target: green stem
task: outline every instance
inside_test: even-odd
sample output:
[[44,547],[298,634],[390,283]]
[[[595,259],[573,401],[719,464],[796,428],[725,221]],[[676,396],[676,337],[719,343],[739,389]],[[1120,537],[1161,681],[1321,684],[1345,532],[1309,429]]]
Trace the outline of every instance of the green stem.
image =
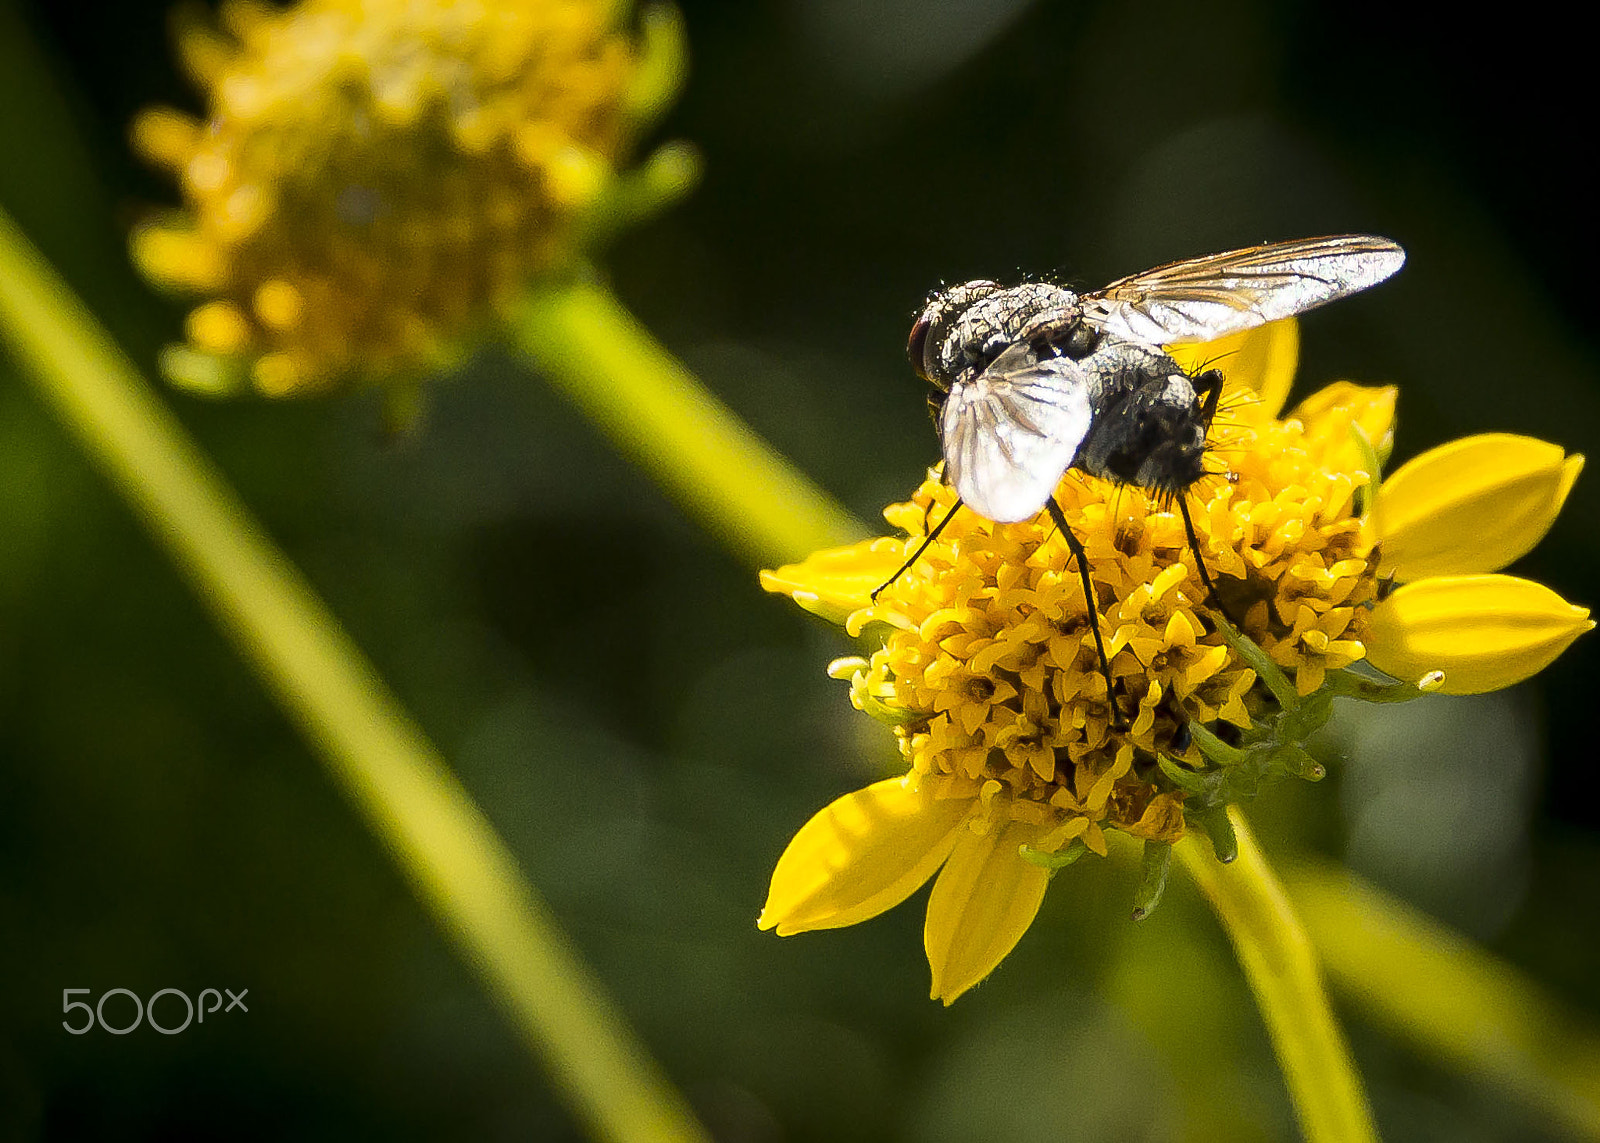
[[556,1089],[596,1138],[615,1141],[704,1140],[703,1131],[582,961],[470,797],[288,560],[275,548],[100,327],[5,215],[0,211],[0,333],[40,392],[163,544],[392,854],[417,894],[501,1004],[551,1075]]
[[867,530],[752,431],[675,359],[602,287],[588,280],[535,287],[524,300],[511,332],[516,343],[557,387],[693,516],[754,566],[773,567],[802,559],[816,548],[850,543],[867,535]]
[[1372,1022],[1445,1063],[1498,1088],[1553,1120],[1575,1138],[1600,1139],[1600,1039],[1571,1012],[1506,963],[1475,947],[1463,937],[1338,867],[1307,864],[1292,868],[1286,878],[1333,982]]
[[1227,866],[1218,863],[1200,839],[1188,836],[1176,846],[1177,852],[1228,933],[1262,1012],[1304,1134],[1309,1143],[1376,1143],[1377,1135],[1365,1096],[1346,1043],[1330,1007],[1311,942],[1238,809],[1230,808],[1229,814],[1238,843],[1238,858]]

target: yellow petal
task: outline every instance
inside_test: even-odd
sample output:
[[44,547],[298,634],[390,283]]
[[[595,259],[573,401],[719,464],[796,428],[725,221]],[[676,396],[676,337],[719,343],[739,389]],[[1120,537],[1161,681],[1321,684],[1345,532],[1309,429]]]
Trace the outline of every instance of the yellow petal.
[[1403,682],[1418,683],[1435,671],[1443,674],[1441,694],[1476,694],[1507,687],[1532,676],[1550,663],[1580,635],[1593,627],[1588,610],[1570,604],[1539,583],[1503,575],[1433,577],[1399,588],[1373,610],[1365,639],[1369,663]]
[[1298,360],[1299,341],[1297,320],[1289,318],[1234,334],[1212,342],[1166,347],[1169,354],[1190,375],[1213,366],[1224,371],[1230,391],[1251,390],[1259,396],[1257,410],[1262,417],[1276,417],[1291,389]]
[[988,976],[1028,929],[1040,907],[1049,878],[1045,869],[1021,857],[1020,846],[1037,844],[1041,827],[1029,823],[1011,822],[980,834],[965,829],[930,895],[925,928],[925,946],[932,973],[932,997],[947,1004]]
[[1366,470],[1366,455],[1351,438],[1353,425],[1359,427],[1381,462],[1386,460],[1392,450],[1394,434],[1394,415],[1398,392],[1395,386],[1362,386],[1345,380],[1329,384],[1310,395],[1295,408],[1293,416],[1306,426],[1309,439],[1322,444],[1324,465],[1339,471]]
[[790,595],[801,607],[840,625],[850,613],[871,606],[871,594],[885,583],[904,562],[903,543],[890,538],[880,537],[844,547],[818,551],[800,563],[783,566],[774,571],[761,571],[761,587],[770,592]]
[[866,920],[898,904],[927,881],[955,846],[973,804],[970,799],[937,800],[913,788],[908,776],[881,781],[834,801],[803,826],[780,857],[758,925],[785,936],[805,930],[841,927]]
[[1462,575],[1499,570],[1531,550],[1548,531],[1583,466],[1583,456],[1566,456],[1559,446],[1528,437],[1509,434],[1484,434],[1463,438],[1427,451],[1401,467],[1381,485],[1372,517],[1381,549],[1381,574],[1394,574],[1407,581],[1438,575]]

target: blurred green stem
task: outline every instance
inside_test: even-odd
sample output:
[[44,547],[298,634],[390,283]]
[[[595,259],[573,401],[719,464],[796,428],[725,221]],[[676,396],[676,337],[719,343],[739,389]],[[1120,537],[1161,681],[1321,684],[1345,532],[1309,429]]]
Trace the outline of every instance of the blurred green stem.
[[800,560],[817,548],[850,543],[868,534],[865,528],[750,429],[662,347],[605,288],[585,279],[535,287],[524,299],[511,331],[515,342],[554,384],[696,519],[756,567],[773,567]]
[[1336,866],[1306,863],[1292,867],[1285,877],[1332,981],[1374,1023],[1443,1062],[1496,1087],[1542,1112],[1576,1138],[1600,1139],[1600,1040],[1566,1009],[1515,970],[1438,923]]
[[1301,1129],[1309,1143],[1375,1143],[1378,1138],[1358,1074],[1326,996],[1312,944],[1237,807],[1228,808],[1237,843],[1238,858],[1227,866],[1217,861],[1205,839],[1190,835],[1175,846],[1180,858],[1227,931],[1261,1011],[1293,1101]]
[[159,538],[392,854],[422,901],[502,1004],[551,1075],[554,1087],[596,1138],[617,1141],[704,1140],[705,1134],[563,934],[481,812],[295,569],[273,545],[96,322],[4,214],[0,212],[0,332],[49,404]]

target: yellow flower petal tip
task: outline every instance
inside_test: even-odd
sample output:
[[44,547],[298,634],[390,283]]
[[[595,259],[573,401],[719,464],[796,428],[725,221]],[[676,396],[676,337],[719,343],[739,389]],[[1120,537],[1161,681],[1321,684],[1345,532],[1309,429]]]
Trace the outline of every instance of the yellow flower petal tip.
[[185,210],[139,228],[132,240],[135,262],[157,284],[207,296],[188,320],[189,356],[173,355],[178,380],[213,389],[227,379],[274,397],[315,392],[350,377],[405,378],[438,366],[508,306],[530,277],[569,261],[587,229],[585,214],[611,184],[641,115],[658,110],[681,74],[681,37],[659,19],[645,20],[644,47],[614,23],[617,6],[601,0],[488,0],[474,5],[396,0],[305,0],[284,9],[239,2],[224,4],[219,27],[189,13],[178,25],[179,49],[208,102],[205,123],[166,108],[145,112],[132,125],[132,146],[179,181]]
[[800,563],[760,572],[760,584],[765,591],[789,596],[804,609],[841,625],[850,614],[872,607],[872,593],[884,584],[905,559],[904,545],[889,538],[879,537],[843,547],[818,551]]
[[1509,434],[1485,434],[1459,439],[1424,453],[1404,465],[1384,481],[1373,508],[1373,523],[1381,549],[1380,572],[1409,581],[1437,575],[1466,575],[1500,570],[1531,550],[1549,530],[1582,469],[1584,457],[1566,455],[1560,447],[1534,438]]
[[[1346,442],[1339,448],[1330,441],[1330,460],[1339,467],[1354,472],[1366,472],[1367,460],[1361,448],[1349,435],[1357,429],[1381,462],[1392,450],[1394,435],[1394,416],[1399,392],[1396,386],[1364,386],[1342,381],[1328,385],[1302,402],[1294,411],[1294,417],[1308,424],[1338,424],[1337,410],[1342,409],[1348,413]],[[1365,473],[1369,479],[1375,473]]]
[[884,780],[835,800],[800,829],[778,861],[757,927],[785,936],[814,929],[842,927],[871,918],[903,901],[933,875],[955,846],[971,807],[959,801],[936,802],[906,776]]
[[931,997],[947,1005],[989,976],[1031,925],[1042,903],[1049,878],[1048,870],[1019,857],[1020,847],[1038,842],[1040,827],[1026,822],[1013,822],[980,833],[969,830],[961,837],[940,873],[930,897],[924,932],[925,947],[931,970]]
[[1510,576],[1490,574],[1431,578],[1399,588],[1374,609],[1366,640],[1369,662],[1389,676],[1446,694],[1477,694],[1514,685],[1544,669],[1580,636],[1595,627],[1588,609],[1570,604],[1542,584]]

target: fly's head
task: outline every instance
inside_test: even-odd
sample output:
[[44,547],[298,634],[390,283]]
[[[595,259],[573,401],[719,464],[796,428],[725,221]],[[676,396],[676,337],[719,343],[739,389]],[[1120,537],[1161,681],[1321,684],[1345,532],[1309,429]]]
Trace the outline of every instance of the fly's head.
[[949,360],[946,344],[951,338],[952,328],[978,300],[1001,291],[999,284],[988,280],[975,280],[934,292],[927,300],[909,335],[907,346],[907,356],[916,374],[942,391],[948,391],[959,369],[958,362]]

